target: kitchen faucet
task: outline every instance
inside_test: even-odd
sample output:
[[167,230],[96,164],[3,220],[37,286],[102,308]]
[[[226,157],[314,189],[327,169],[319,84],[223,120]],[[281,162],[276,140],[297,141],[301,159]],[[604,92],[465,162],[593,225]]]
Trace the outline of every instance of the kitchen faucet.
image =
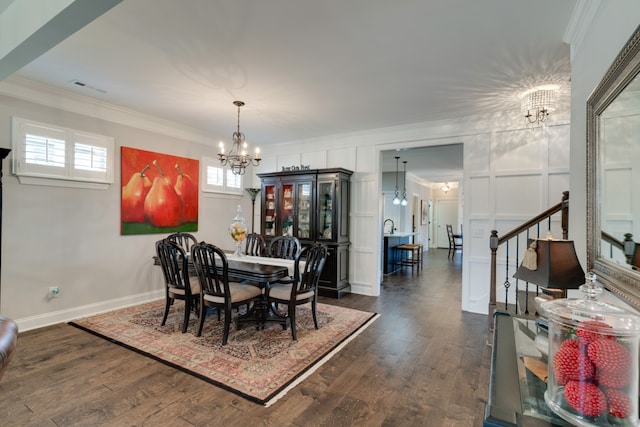
[[383,233],[384,231],[385,226],[386,228],[386,224],[389,220],[391,223],[391,229],[389,234],[394,234],[395,227],[394,222],[392,219],[386,219],[383,224]]

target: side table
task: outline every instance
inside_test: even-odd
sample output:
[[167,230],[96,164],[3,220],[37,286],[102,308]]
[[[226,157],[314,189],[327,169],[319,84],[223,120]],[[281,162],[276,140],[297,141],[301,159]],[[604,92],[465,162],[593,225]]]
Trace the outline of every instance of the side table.
[[489,390],[489,398],[486,406],[483,427],[504,427],[508,426],[521,427],[572,427],[569,423],[556,416],[547,406],[544,400],[546,385],[544,380],[535,375],[533,371],[525,366],[525,359],[540,364],[546,364],[546,356],[536,348],[536,335],[547,333],[538,327],[535,320],[510,315],[507,313],[497,312],[493,315],[495,319]]

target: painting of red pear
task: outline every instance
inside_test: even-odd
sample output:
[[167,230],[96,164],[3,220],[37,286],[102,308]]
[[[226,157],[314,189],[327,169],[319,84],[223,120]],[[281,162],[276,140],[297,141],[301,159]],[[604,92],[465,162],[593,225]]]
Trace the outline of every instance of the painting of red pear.
[[126,147],[121,147],[121,235],[163,233],[178,231],[197,231],[198,220],[199,170],[199,161],[191,159]]

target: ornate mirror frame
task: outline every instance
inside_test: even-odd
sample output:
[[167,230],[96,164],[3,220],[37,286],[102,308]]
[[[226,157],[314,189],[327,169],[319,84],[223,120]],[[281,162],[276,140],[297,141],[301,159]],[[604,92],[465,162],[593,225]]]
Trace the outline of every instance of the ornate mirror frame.
[[601,150],[598,139],[599,131],[599,117],[640,71],[640,25],[618,55],[603,79],[596,88],[587,101],[587,262],[588,268],[596,273],[601,283],[607,288],[635,308],[640,310],[640,271],[625,268],[601,256],[599,252],[601,235],[600,206],[601,199],[599,180],[600,169],[599,161]]

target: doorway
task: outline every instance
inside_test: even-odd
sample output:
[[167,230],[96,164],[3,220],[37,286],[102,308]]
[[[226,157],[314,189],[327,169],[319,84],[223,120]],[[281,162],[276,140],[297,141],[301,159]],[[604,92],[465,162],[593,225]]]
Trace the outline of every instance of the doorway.
[[455,231],[458,227],[458,201],[453,199],[449,200],[446,199],[442,200],[437,200],[436,205],[437,236],[437,248],[449,248],[449,241],[446,228],[446,224],[452,224]]

